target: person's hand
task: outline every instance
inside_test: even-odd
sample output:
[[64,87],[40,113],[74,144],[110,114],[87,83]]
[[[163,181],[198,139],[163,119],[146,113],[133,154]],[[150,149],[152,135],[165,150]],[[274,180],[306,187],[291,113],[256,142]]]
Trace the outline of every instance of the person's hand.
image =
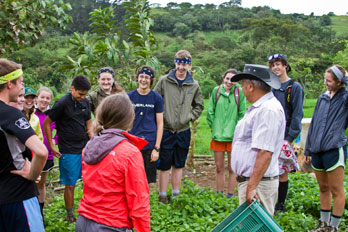
[[150,161],[153,162],[157,161],[159,157],[159,156],[158,152],[154,149],[153,149],[151,154],[151,158]]
[[252,203],[254,198],[258,201],[260,202],[259,198],[256,193],[256,189],[252,189],[252,190],[247,189],[246,194],[246,200],[250,206],[251,202]]
[[20,170],[14,170],[10,171],[10,173],[22,176],[24,178],[31,181],[36,181],[35,179],[31,179],[30,180],[29,175],[31,164],[27,157],[25,160],[25,162],[23,168]]
[[53,148],[51,150],[55,157],[60,158],[61,156],[61,154],[57,149]]
[[305,163],[310,164],[311,162],[311,156],[305,156]]

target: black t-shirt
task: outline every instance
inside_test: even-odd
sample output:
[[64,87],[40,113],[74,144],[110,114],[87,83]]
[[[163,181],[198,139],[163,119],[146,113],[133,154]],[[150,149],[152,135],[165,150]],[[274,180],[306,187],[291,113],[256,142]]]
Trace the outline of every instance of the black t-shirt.
[[23,167],[25,160],[22,153],[25,152],[25,143],[28,138],[35,134],[29,123],[22,113],[17,109],[8,105],[1,101],[0,102],[0,179],[0,204],[19,202],[33,197],[38,195],[36,184],[32,181],[30,181],[18,175],[9,173],[12,170],[19,170]]
[[57,101],[51,109],[45,112],[50,118],[50,119],[56,123],[56,127],[58,135],[58,146],[61,153],[77,154],[81,154],[83,149],[86,144],[88,140],[88,136],[87,132],[86,121],[91,120],[91,114],[89,102],[86,98],[79,102],[73,99],[73,98],[70,92]]

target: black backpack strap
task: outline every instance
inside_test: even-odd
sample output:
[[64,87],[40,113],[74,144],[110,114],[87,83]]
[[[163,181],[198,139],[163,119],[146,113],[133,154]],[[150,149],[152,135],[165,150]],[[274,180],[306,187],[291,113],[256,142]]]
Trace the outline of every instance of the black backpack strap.
[[292,118],[293,108],[291,100],[291,97],[293,85],[295,81],[292,79],[291,79],[287,88],[285,92],[285,105],[286,113],[288,117],[286,123],[287,126],[290,126]]

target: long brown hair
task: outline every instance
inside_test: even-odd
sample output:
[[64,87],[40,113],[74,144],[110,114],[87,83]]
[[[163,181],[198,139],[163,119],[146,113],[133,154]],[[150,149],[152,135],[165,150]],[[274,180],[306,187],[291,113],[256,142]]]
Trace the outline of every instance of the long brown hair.
[[98,133],[104,129],[114,128],[128,131],[132,128],[134,119],[134,109],[132,103],[129,98],[127,94],[123,93],[117,93],[104,98],[97,108],[96,111],[95,129],[95,133]]

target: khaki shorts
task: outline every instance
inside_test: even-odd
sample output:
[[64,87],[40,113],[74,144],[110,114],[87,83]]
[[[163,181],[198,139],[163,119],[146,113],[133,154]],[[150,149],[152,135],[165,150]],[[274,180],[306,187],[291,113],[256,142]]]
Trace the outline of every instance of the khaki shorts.
[[[277,201],[278,195],[278,191],[279,181],[278,179],[274,179],[272,180],[268,180],[260,181],[256,189],[256,193],[259,198],[261,202],[260,201],[261,204],[270,215],[273,216],[275,207]],[[245,182],[238,183],[238,187],[239,205],[243,204],[246,200],[246,191],[248,183],[248,181],[243,181]]]

